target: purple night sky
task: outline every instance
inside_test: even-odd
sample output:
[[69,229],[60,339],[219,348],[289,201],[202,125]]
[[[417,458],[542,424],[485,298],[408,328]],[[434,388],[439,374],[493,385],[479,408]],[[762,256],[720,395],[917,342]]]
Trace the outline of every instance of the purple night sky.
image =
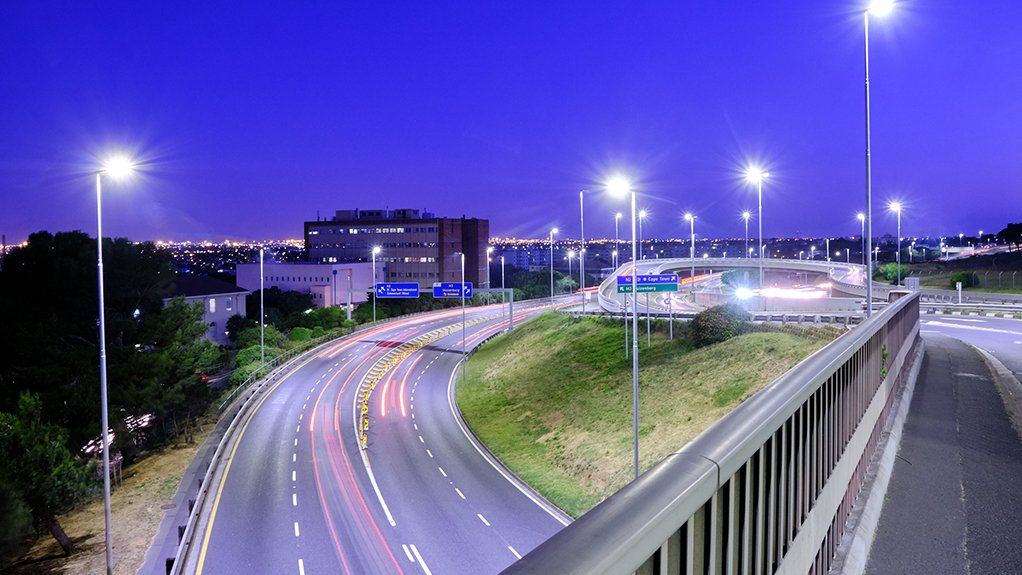
[[[632,177],[651,216],[642,234],[647,238],[688,235],[682,212],[694,210],[699,236],[743,236],[740,211],[755,208],[755,190],[739,177],[747,160],[759,161],[772,173],[764,188],[764,235],[858,235],[857,213],[864,205],[863,0],[766,2],[735,0],[728,2],[289,2],[238,8],[237,3],[5,2],[0,8],[0,230],[13,243],[40,229],[96,231],[92,170],[110,150],[127,150],[145,163],[145,172],[130,183],[104,184],[104,232],[137,240],[257,239],[302,236],[302,222],[346,208],[423,207],[440,215],[489,218],[493,236],[544,237],[556,225],[564,238],[578,236],[578,193],[619,171]],[[893,198],[904,202],[903,235],[995,232],[1022,214],[1022,1],[904,0],[888,17],[870,19],[875,234],[894,233],[896,220],[884,207]],[[586,199],[586,236],[613,236],[613,212],[625,210],[625,202],[595,192]]]

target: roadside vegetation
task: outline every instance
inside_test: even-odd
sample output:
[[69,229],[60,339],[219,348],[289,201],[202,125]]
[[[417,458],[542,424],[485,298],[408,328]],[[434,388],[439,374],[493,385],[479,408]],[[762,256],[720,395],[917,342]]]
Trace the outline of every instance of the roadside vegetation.
[[[470,427],[493,452],[520,477],[572,516],[579,516],[632,479],[632,383],[631,360],[625,357],[624,330],[620,321],[598,318],[577,318],[549,312],[484,345],[469,359],[467,380],[456,387],[459,406]],[[751,395],[839,334],[838,330],[789,328],[781,330],[753,326],[744,321],[744,312],[729,306],[712,307],[691,323],[675,322],[673,341],[669,340],[666,321],[652,322],[650,349],[646,347],[645,322],[640,322],[640,467],[645,470],[679,448]]]

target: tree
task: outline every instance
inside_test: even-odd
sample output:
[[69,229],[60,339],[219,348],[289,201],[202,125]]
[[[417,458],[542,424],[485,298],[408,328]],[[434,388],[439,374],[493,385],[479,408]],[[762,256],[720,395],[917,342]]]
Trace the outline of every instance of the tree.
[[19,397],[16,413],[0,413],[0,457],[4,462],[2,469],[4,483],[15,491],[26,503],[35,521],[45,526],[68,556],[78,551],[73,542],[64,531],[56,516],[69,510],[91,492],[90,467],[73,457],[67,446],[67,432],[58,426],[41,421],[42,403],[37,395],[23,392]]
[[1022,223],[1009,223],[1007,226],[996,234],[998,240],[1010,246],[1014,246],[1017,250],[1022,244]]

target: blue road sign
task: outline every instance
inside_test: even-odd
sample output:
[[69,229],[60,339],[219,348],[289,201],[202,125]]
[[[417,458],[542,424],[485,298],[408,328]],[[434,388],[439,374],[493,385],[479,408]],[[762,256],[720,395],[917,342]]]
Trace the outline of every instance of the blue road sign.
[[415,298],[419,297],[419,287],[417,283],[377,283],[375,293],[377,298]]
[[[639,274],[636,278],[637,285],[645,285],[678,284],[678,274],[655,274],[643,275]],[[630,285],[632,282],[632,277],[622,275],[617,278],[618,285]]]
[[436,298],[458,298],[462,297],[461,286],[464,285],[464,297],[471,298],[473,294],[473,286],[472,282],[466,282],[463,284],[460,282],[433,283],[433,296]]

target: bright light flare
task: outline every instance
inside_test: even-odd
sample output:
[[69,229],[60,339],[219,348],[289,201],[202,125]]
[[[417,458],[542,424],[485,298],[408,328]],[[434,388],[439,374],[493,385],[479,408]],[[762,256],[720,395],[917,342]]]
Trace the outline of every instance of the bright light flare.
[[747,222],[751,217],[751,213],[748,211],[743,211],[742,214],[742,218]]
[[751,166],[745,170],[745,176],[746,180],[752,183],[760,183],[763,179],[768,178],[770,174],[762,170],[759,167]]
[[103,165],[102,172],[116,179],[121,179],[129,177],[135,171],[135,166],[131,159],[125,156],[112,156]]
[[552,229],[550,233],[551,233],[551,235],[557,234],[559,233],[559,229],[555,227],[555,228]]
[[740,300],[745,300],[750,298],[754,296],[754,291],[744,287],[740,287],[735,290],[735,296]]
[[886,16],[894,9],[894,0],[873,0],[869,5],[867,10],[871,15],[880,16]]
[[624,197],[627,193],[631,191],[631,184],[627,179],[620,175],[615,175],[606,182],[606,188],[611,195],[619,197]]
[[374,246],[372,249],[372,253],[375,255],[377,255],[381,253],[382,249],[380,246]]
[[863,222],[865,219],[865,214],[861,212],[860,212],[856,214],[856,218],[861,222]]
[[900,213],[902,209],[902,205],[901,203],[896,201],[891,201],[888,206],[891,211]]
[[691,213],[685,213],[684,215],[684,219],[687,221],[691,221],[696,217]]

